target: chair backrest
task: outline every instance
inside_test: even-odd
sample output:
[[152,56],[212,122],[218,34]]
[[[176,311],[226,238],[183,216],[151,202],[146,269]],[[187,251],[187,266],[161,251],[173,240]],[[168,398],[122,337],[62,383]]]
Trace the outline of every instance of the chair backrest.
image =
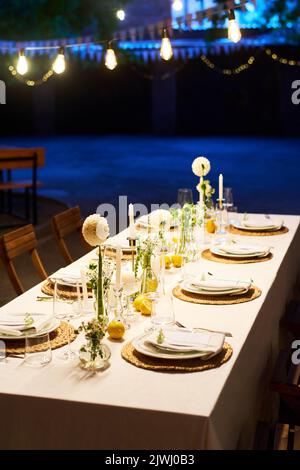
[[[298,359],[299,353],[288,348],[281,351],[278,357],[271,383],[271,390],[278,392],[287,409],[293,418],[297,425],[300,425],[300,364]],[[297,357],[297,361],[292,360],[295,354]]]
[[1,245],[0,254],[12,283],[18,295],[23,294],[25,290],[15,268],[13,260],[26,252],[30,254],[35,268],[42,279],[46,279],[48,276],[39,256],[37,249],[37,240],[33,226],[31,224],[7,233],[2,236],[0,240]]
[[19,148],[12,149],[0,148],[0,170],[10,170],[24,168],[32,168],[35,158],[36,160],[36,166],[40,167],[44,166],[45,162],[45,150],[42,148],[24,148]]
[[82,243],[86,251],[92,250],[91,248],[85,241],[82,235],[82,225],[83,223],[79,206],[76,206],[56,215],[52,219],[52,225],[55,237],[58,243],[59,248],[63,256],[67,263],[70,263],[74,261],[66,244],[65,239],[68,236],[73,233],[78,232]]

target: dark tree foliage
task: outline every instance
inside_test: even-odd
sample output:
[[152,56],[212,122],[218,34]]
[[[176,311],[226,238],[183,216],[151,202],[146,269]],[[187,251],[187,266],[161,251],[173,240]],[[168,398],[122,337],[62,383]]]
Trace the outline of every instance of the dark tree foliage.
[[278,18],[278,22],[281,27],[290,26],[295,26],[299,24],[300,8],[300,0],[271,0],[266,2],[264,15],[267,25],[270,20],[274,17]]
[[23,40],[50,39],[64,37],[78,36],[88,34],[92,34],[98,38],[105,39],[109,38],[117,27],[118,21],[115,14],[117,9],[124,6],[133,0],[19,0],[0,0],[0,33],[1,39],[8,40]]

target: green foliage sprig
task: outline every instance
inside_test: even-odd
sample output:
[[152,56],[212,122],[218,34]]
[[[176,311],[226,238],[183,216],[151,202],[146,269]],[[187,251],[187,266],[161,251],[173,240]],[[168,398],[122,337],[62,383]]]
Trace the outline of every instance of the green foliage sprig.
[[78,330],[80,332],[84,331],[87,342],[88,350],[86,346],[82,346],[80,350],[82,352],[89,352],[91,355],[91,360],[94,361],[99,354],[102,359],[103,355],[101,344],[102,340],[105,335],[107,325],[107,321],[105,317],[101,317],[103,318],[102,322],[97,319],[96,318],[87,323],[82,323]]

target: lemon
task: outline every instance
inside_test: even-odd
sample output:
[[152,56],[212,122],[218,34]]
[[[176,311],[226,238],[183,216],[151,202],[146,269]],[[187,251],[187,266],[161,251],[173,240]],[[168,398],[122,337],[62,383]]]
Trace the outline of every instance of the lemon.
[[216,229],[216,225],[213,219],[209,219],[206,223],[206,228],[207,232],[212,234],[215,233]]
[[133,303],[134,308],[138,311],[140,311],[141,304],[145,298],[146,297],[142,294],[139,294],[135,299]]
[[141,304],[140,309],[140,310],[143,315],[147,315],[147,316],[151,315],[152,311],[152,301],[146,298],[145,297]]
[[122,339],[124,335],[125,331],[125,327],[123,323],[119,320],[112,320],[109,324],[107,330],[110,337],[111,338],[117,340]]
[[182,255],[173,255],[172,257],[172,261],[173,265],[175,268],[179,268],[182,267],[183,262],[183,258]]

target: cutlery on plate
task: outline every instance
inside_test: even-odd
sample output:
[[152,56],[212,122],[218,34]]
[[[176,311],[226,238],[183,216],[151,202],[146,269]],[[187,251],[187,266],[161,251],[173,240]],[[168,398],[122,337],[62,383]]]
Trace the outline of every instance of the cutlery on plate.
[[[227,337],[231,337],[233,336],[230,332],[226,332],[222,331],[214,330],[203,328],[198,327],[200,328],[195,327],[197,328],[192,328],[192,330],[201,330],[210,332],[214,333],[218,333],[223,334]],[[175,324],[177,326],[180,328],[184,328],[188,330],[188,328],[180,323],[181,322],[176,321]]]

